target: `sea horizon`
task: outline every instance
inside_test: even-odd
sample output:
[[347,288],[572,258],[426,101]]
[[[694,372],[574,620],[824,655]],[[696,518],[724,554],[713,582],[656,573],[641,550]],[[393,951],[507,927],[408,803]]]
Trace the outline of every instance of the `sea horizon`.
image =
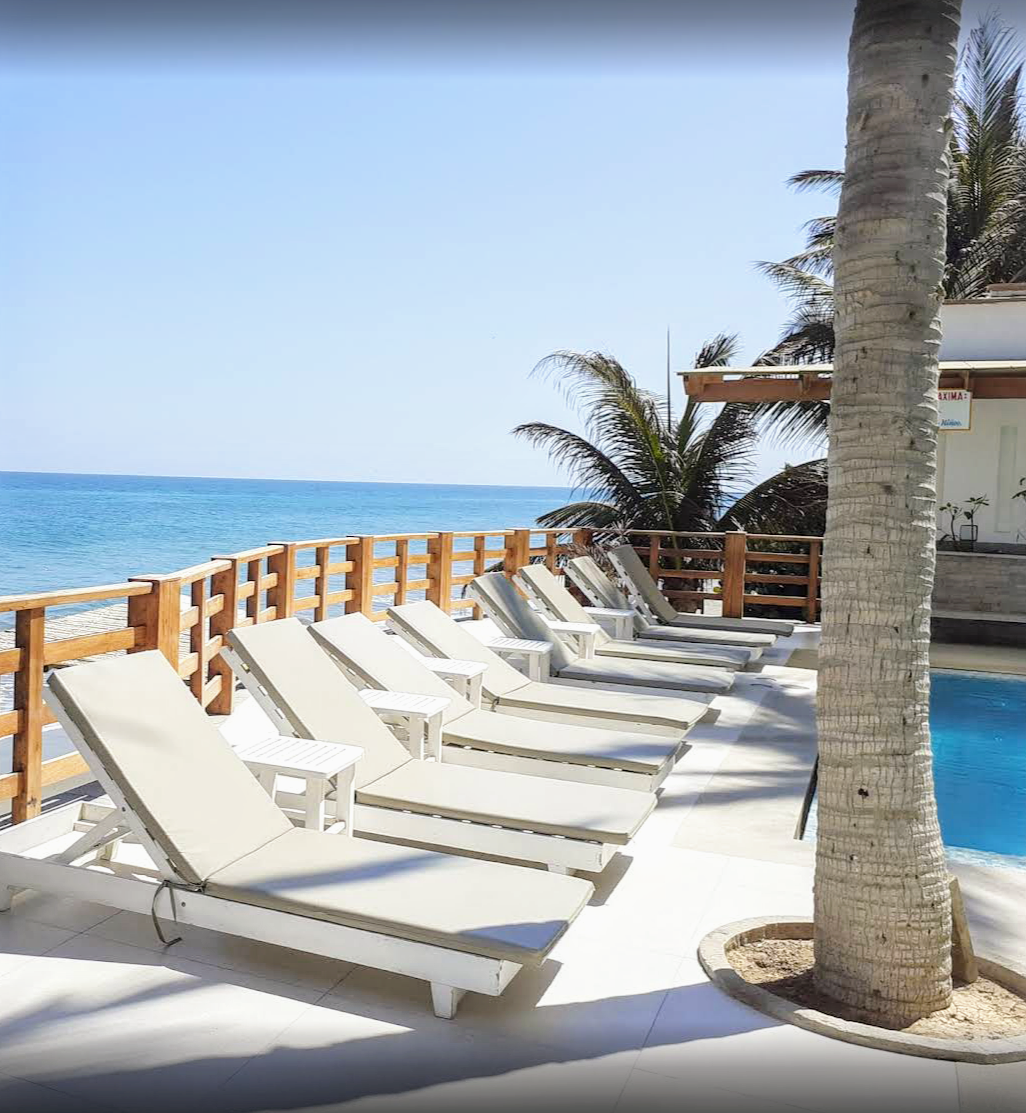
[[87,473],[0,471],[0,596],[120,582],[132,575],[169,572],[229,553],[280,541],[351,535],[527,527],[572,496],[567,488],[519,485],[410,483],[387,481],[295,480]]

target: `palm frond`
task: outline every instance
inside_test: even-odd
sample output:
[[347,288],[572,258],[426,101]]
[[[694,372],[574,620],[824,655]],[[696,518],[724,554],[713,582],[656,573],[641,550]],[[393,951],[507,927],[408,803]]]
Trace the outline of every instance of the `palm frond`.
[[793,466],[787,466],[740,497],[722,516],[719,523],[719,529],[741,529],[754,532],[819,536],[824,532],[827,497],[827,464],[824,458]]
[[799,192],[810,190],[825,190],[839,195],[844,178],[843,170],[807,170],[796,173],[789,178],[787,184]]
[[721,333],[710,340],[705,342],[694,358],[693,367],[697,369],[713,367],[729,366],[736,361],[740,348],[738,333],[732,334]]

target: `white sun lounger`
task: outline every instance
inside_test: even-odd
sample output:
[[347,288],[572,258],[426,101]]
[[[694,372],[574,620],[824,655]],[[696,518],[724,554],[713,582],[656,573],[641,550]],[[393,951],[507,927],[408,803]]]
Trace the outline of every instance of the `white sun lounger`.
[[760,633],[789,637],[794,631],[794,624],[784,620],[745,618],[740,619],[709,615],[678,612],[666,598],[631,545],[621,545],[610,549],[607,554],[626,588],[634,606],[638,608],[648,625],[644,636],[653,637],[652,628],[663,626],[682,628],[694,627],[702,629]]
[[392,638],[362,614],[354,614],[313,624],[308,630],[327,653],[356,683],[393,692],[408,692],[449,697],[450,702],[443,713],[442,752],[443,761],[544,777],[651,793],[668,775],[681,752],[680,743],[610,724],[604,729],[552,722],[544,724],[473,707],[404,647],[398,638]]
[[433,761],[416,760],[297,620],[288,619],[231,630],[225,658],[274,724],[284,735],[359,746],[364,750],[355,777],[354,827],[357,834],[373,834],[418,844],[544,864],[555,873],[580,869],[597,872],[636,834],[655,806],[655,797],[621,788],[528,777],[521,774]]
[[628,726],[633,730],[681,740],[708,712],[708,703],[679,696],[606,691],[593,685],[583,687],[529,680],[502,656],[506,650],[501,640],[495,648],[476,637],[466,623],[458,622],[428,600],[388,608],[387,614],[394,628],[413,646],[430,657],[478,662],[486,668],[482,678],[483,696],[493,711],[536,719],[604,727],[615,724]]
[[[466,990],[498,996],[523,965],[540,964],[594,892],[590,882],[541,871],[296,828],[262,789],[159,653],[151,651],[54,671],[48,679],[45,698],[114,805],[107,809],[79,801],[0,832],[0,907],[9,908],[12,890],[27,888],[133,911],[167,919],[429,980],[436,1015],[450,1018]],[[121,839],[138,841],[150,862],[119,860]]]
[[[693,615],[680,612],[680,623],[675,625],[664,625],[649,619],[650,610],[627,595],[591,555],[571,558],[566,565],[566,574],[579,590],[599,608],[608,609],[608,613],[627,616],[627,621],[636,637],[664,644],[668,642],[675,644],[692,641],[696,634],[703,635],[712,631],[719,632],[737,630],[742,633],[753,632],[762,635],[768,635],[773,643],[779,634],[787,635],[789,623],[780,623],[785,629],[778,631],[763,628],[759,620],[745,619],[743,628],[736,625],[743,620],[723,619],[719,616]],[[711,625],[722,623],[734,623],[734,625]],[[766,626],[775,625],[767,619]],[[688,624],[692,618],[695,622]]]
[[611,684],[655,688],[674,691],[702,692],[714,695],[725,694],[734,684],[733,672],[725,669],[606,657],[584,657],[573,652],[553,631],[540,614],[532,609],[510,581],[501,573],[487,573],[476,578],[469,586],[469,592],[501,630],[511,637],[546,641],[551,645],[550,666],[554,675],[563,680],[597,684]]
[[[599,624],[595,634],[595,654],[601,656],[705,665],[729,668],[742,668],[760,657],[763,649],[773,646],[774,636],[762,634],[738,634],[722,631],[682,631],[684,644],[669,645],[644,638],[627,640],[612,638]],[[530,597],[558,623],[594,624],[595,620],[544,564],[533,564],[520,569],[516,579]]]

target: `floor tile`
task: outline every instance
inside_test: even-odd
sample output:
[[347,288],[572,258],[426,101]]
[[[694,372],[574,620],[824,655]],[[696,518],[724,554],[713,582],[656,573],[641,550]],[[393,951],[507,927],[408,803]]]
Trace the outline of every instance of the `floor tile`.
[[36,891],[23,891],[15,897],[9,914],[14,918],[21,918],[75,932],[85,931],[117,914],[117,909],[102,904],[65,898]]
[[10,913],[0,913],[0,976],[8,974],[30,960],[34,956],[45,954],[74,936],[74,930],[42,924]]
[[[656,1075],[637,1069],[631,1073],[616,1109],[617,1113],[729,1113],[795,1113],[797,1107],[771,1101],[760,1095],[742,1094],[720,1087],[695,1086],[693,1082]],[[821,1113],[829,1113],[828,1106]]]
[[396,1009],[364,1008],[361,1001],[332,996],[310,1009],[231,1079],[219,1095],[223,1110],[242,1113],[268,1108],[324,1107],[357,1110],[490,1111],[538,1109],[612,1111],[637,1053],[573,1059],[550,1046],[493,1032],[485,1025],[464,1026],[438,1020],[421,1009],[403,1024]]
[[961,1113],[1022,1113],[1026,1108],[1026,1062],[988,1065],[960,1063],[956,1065]]
[[669,992],[636,1066],[642,1070],[679,1079],[697,1087],[718,1088],[731,1078],[731,1090],[772,1101],[833,1113],[863,1113],[870,1108],[900,1108],[905,1113],[958,1113],[958,1098],[954,1064],[873,1050],[829,1039],[774,1020],[741,1005],[711,985],[695,960],[685,959],[680,972],[681,988]]
[[253,979],[239,985],[240,974],[194,963],[181,963],[181,969],[165,964],[162,956],[84,934],[4,978],[0,1007],[0,1070],[116,1109],[156,1111],[210,1106],[205,1098],[308,1008],[310,1001],[284,995],[289,987]]

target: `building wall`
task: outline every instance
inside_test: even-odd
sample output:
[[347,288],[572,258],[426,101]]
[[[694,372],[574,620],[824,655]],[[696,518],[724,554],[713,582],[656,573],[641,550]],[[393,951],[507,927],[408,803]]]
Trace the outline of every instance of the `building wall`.
[[[986,495],[991,505],[976,515],[980,542],[996,544],[1026,544],[1026,499],[1012,501],[1012,496],[1022,485],[1019,481],[1026,473],[1026,399],[974,400],[972,407],[972,429],[940,433],[938,470],[938,505],[950,501],[961,504],[971,497]],[[992,298],[963,303],[946,303],[942,308],[943,337],[940,358],[944,360],[1026,360],[1026,298]],[[948,532],[948,515],[938,515],[939,533]]]
[[[971,429],[967,431],[947,431],[940,434],[938,505],[951,501],[962,505],[971,497],[986,495],[991,503],[976,515],[980,542],[1015,544],[1026,544],[1026,499],[1011,499],[1020,486],[1019,479],[1026,475],[1026,399],[973,400]],[[948,531],[949,515],[938,515],[938,526],[942,534]]]
[[1004,614],[1026,614],[1026,556],[980,553],[954,553],[938,552],[933,604],[936,610],[965,611]]
[[941,360],[1026,360],[1026,298],[993,298],[943,304],[941,311],[943,334],[940,353]]

